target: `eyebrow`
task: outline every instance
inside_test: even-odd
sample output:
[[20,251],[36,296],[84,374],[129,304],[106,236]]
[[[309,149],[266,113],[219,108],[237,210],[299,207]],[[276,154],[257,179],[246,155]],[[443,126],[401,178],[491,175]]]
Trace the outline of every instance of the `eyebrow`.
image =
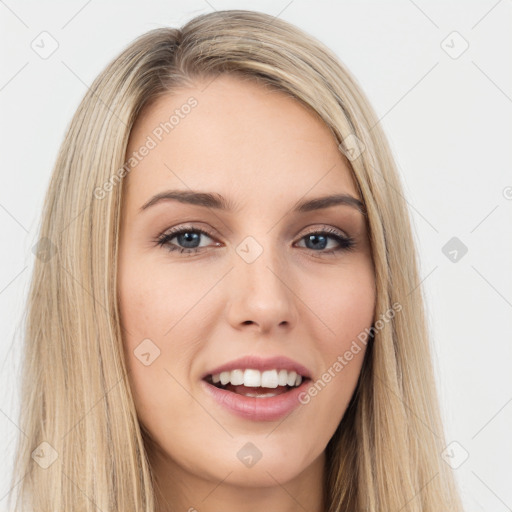
[[[163,201],[173,201],[231,212],[237,209],[235,204],[222,196],[222,194],[187,190],[169,190],[155,195],[142,205],[139,211],[143,211],[154,205]],[[296,202],[292,211],[298,213],[304,213],[327,208],[338,205],[346,205],[354,208],[364,215],[366,210],[364,204],[358,199],[349,194],[341,193]]]

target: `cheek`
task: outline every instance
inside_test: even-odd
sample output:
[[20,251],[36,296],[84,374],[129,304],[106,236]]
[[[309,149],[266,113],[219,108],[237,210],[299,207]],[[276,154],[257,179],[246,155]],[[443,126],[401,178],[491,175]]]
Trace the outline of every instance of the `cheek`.
[[150,261],[141,261],[133,257],[125,266],[121,266],[119,274],[119,298],[122,322],[131,340],[152,336],[161,340],[169,340],[175,325],[187,314],[205,291],[208,283],[187,272],[186,269],[172,268],[171,266],[154,264]]
[[310,280],[308,288],[303,288],[304,299],[317,318],[316,330],[312,335],[317,342],[317,349],[322,359],[322,371],[301,400],[305,404],[311,403],[315,411],[315,417],[326,417],[325,428],[333,431],[341,419],[344,413],[357,384],[364,358],[369,331],[374,319],[376,294],[373,269],[368,260],[362,260],[359,265],[337,269],[337,275],[331,279],[322,281],[323,287],[314,287],[315,279]]
[[158,276],[150,265],[138,264],[136,258],[126,259],[119,268],[119,302],[124,352],[132,390],[140,419],[144,421],[151,411],[157,410],[170,395],[169,390],[172,386],[170,378],[165,372],[164,360],[166,355],[165,334],[172,326],[173,311],[169,298],[173,289]]
[[201,320],[206,317],[205,306],[208,301],[201,300],[217,277],[198,278],[197,273],[163,264],[157,265],[125,254],[125,258],[119,266],[119,300],[124,352],[133,394],[140,420],[150,427],[150,431],[157,431],[163,425],[170,429],[174,420],[164,414],[174,409],[184,411],[191,410],[193,399],[185,390],[191,387],[191,365],[206,336]]
[[370,261],[366,258],[359,258],[350,265],[337,267],[329,276],[321,276],[309,275],[307,281],[302,279],[301,296],[311,312],[311,318],[316,317],[317,330],[312,337],[322,344],[321,351],[324,355],[331,357],[345,348],[346,344],[356,337],[359,333],[372,324],[375,312],[376,293],[373,268]]

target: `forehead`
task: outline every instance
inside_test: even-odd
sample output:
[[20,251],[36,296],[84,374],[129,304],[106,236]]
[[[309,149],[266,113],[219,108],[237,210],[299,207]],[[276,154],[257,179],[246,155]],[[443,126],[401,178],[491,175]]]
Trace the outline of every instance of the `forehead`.
[[216,78],[197,82],[191,87],[174,91],[160,98],[138,118],[131,133],[126,156],[127,160],[144,146],[152,147],[128,174],[128,201],[136,201],[140,207],[146,198],[167,188],[192,189],[206,189],[247,201],[278,200],[285,195],[298,199],[311,190],[311,194],[343,192],[358,196],[353,176],[345,158],[338,149],[334,136],[323,122],[296,100],[284,93],[251,81],[228,75],[222,75]]

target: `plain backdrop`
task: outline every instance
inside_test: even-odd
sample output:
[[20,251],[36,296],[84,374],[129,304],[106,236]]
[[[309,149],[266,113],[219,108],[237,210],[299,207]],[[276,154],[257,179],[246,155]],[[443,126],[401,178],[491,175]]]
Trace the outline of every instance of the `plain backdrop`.
[[512,443],[510,434],[512,421],[511,337],[512,327],[512,183],[511,160],[512,122],[512,4],[511,0],[453,1],[398,0],[391,2],[365,1],[220,1],[112,1],[107,4],[92,0],[52,1],[48,2],[1,0],[0,9],[1,64],[0,68],[1,144],[0,228],[1,232],[0,281],[0,440],[0,511],[5,509],[15,438],[21,434],[16,422],[19,405],[18,384],[22,315],[33,262],[43,198],[64,132],[85,91],[106,64],[137,36],[159,26],[180,26],[196,15],[214,10],[240,8],[266,12],[298,25],[330,47],[354,75],[374,106],[391,144],[400,171],[421,259],[421,284],[425,295],[448,447],[444,456],[455,472],[467,511],[512,511]]

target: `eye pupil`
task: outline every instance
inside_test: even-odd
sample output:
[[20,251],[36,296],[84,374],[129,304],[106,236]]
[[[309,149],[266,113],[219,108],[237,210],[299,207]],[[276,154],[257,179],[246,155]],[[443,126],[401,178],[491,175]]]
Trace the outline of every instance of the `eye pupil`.
[[[196,243],[199,241],[199,237],[202,236],[198,233],[190,232],[184,232],[176,236],[180,244],[183,244]],[[193,245],[191,246],[186,246],[186,248],[194,248],[198,246]]]
[[[306,240],[312,242],[313,244],[313,248],[317,248],[320,246],[321,249],[324,249],[326,245],[327,241],[327,237],[320,235],[315,234],[311,234],[306,237]],[[315,242],[314,240],[316,239],[321,239],[321,241],[319,242]],[[307,247],[307,243],[306,241],[306,245]]]

